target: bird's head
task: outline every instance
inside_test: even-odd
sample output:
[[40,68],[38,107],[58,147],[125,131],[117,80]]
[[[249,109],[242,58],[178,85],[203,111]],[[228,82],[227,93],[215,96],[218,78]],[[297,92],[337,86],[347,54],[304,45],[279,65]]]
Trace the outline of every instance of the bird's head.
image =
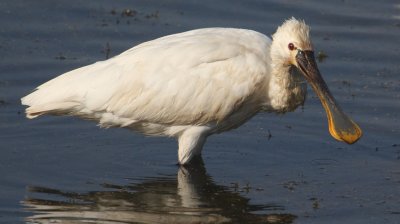
[[271,48],[271,56],[274,64],[278,63],[284,66],[294,66],[303,74],[305,78],[319,97],[327,115],[330,134],[336,139],[351,144],[356,142],[361,136],[362,132],[358,125],[345,114],[344,114],[332,95],[329,90],[318,69],[314,56],[314,52],[309,33],[310,28],[302,21],[291,18],[283,23],[277,30],[273,36],[273,40]]

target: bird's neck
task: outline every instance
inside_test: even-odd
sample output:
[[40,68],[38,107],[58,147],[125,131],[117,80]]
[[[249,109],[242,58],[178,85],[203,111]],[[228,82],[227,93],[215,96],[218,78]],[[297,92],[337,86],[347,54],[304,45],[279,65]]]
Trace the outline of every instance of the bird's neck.
[[270,100],[270,106],[274,111],[283,112],[291,111],[303,104],[306,96],[306,86],[305,81],[303,77],[300,73],[295,67],[290,65],[289,63],[278,57],[274,57],[274,55],[271,55],[272,62],[271,65],[271,75],[268,88],[268,96]]

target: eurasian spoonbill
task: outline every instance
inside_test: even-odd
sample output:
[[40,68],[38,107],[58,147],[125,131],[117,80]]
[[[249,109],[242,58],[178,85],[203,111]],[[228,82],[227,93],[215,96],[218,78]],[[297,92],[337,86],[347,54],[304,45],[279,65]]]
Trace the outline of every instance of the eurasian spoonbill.
[[292,111],[304,103],[307,89],[305,79],[310,84],[319,97],[326,111],[330,133],[335,139],[351,144],[355,142],[361,137],[362,133],[358,125],[342,112],[321,76],[314,58],[313,46],[310,39],[309,28],[304,22],[291,18],[283,23],[272,36],[272,40],[259,32],[244,29],[224,28],[211,28],[199,29],[167,36],[140,44],[110,59],[79,68],[61,75],[41,85],[32,93],[22,98],[22,104],[29,106],[26,110],[27,118],[34,118],[43,114],[60,115],[72,115],[97,121],[101,127],[122,127],[132,129],[147,135],[176,137],[179,145],[178,156],[180,164],[188,163],[195,155],[199,155],[208,136],[237,128],[260,111],[283,113]]

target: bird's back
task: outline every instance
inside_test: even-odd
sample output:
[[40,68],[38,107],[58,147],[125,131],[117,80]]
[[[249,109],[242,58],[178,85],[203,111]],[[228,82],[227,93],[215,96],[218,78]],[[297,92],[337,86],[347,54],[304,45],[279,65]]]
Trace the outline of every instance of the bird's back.
[[97,120],[104,126],[127,126],[140,122],[168,125],[202,125],[212,122],[222,122],[242,107],[244,102],[250,98],[254,101],[261,93],[259,87],[268,79],[269,67],[267,63],[269,56],[270,39],[258,32],[241,29],[219,28],[210,28],[190,31],[164,37],[138,45],[109,60],[98,62],[66,73],[51,80],[40,86],[32,93],[22,99],[22,103],[29,106],[26,111],[28,117],[32,118],[44,114],[50,114],[61,115],[66,114],[75,115]]

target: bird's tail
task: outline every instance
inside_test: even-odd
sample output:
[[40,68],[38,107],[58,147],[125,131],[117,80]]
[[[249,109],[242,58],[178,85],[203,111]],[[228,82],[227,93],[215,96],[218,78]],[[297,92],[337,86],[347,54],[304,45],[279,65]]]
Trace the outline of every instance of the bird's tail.
[[[34,105],[30,106],[25,110],[27,118],[32,119],[45,114],[59,115],[64,114],[68,114],[69,111],[73,111],[70,109],[73,108],[77,106],[77,104],[72,102],[61,102],[59,103],[54,103],[39,105]],[[25,105],[27,104],[22,103]]]
[[22,98],[21,101],[22,104],[28,106],[25,111],[26,115],[27,118],[32,119],[44,114],[50,114],[54,115],[61,114],[65,114],[73,110],[76,106],[77,108],[78,104],[77,102],[69,101],[64,101],[46,102],[45,99],[47,99],[43,96],[43,92],[39,90],[36,90],[36,91]]
[[[44,114],[57,115],[75,115],[92,118],[91,108],[89,110],[86,99],[90,91],[104,93],[111,93],[111,88],[107,78],[110,73],[116,73],[110,58],[108,61],[102,62],[97,62],[93,64],[78,68],[56,77],[46,82],[39,86],[31,93],[21,99],[21,104],[28,106],[26,109],[26,117],[32,119]],[[92,107],[96,108],[97,104],[102,105],[103,99],[108,99],[109,97],[101,95],[93,101],[92,99]]]

